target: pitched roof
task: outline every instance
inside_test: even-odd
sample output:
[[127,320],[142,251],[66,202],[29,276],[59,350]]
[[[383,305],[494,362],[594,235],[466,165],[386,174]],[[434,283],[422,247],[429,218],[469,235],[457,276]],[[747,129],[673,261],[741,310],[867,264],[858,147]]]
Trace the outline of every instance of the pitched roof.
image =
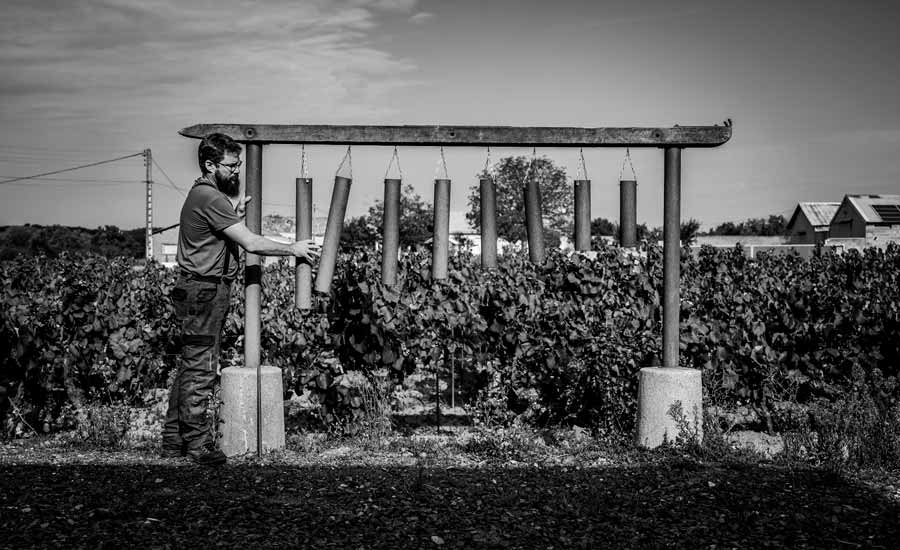
[[813,227],[827,227],[830,223],[834,215],[837,211],[841,203],[837,202],[801,202],[797,204]]
[[[883,219],[881,214],[877,210],[884,212],[888,210],[894,210],[889,207],[894,206],[900,208],[900,195],[889,195],[885,194],[873,195],[846,195],[845,200],[850,202],[863,218],[866,223],[897,223],[891,219]],[[881,207],[877,209],[874,207]]]

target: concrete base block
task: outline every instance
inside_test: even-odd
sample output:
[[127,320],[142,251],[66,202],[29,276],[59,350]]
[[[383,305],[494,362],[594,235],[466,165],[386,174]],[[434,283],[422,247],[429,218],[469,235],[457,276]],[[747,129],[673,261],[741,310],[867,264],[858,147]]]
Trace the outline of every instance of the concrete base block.
[[[229,367],[221,370],[221,417],[224,423],[220,425],[222,436],[219,443],[222,451],[229,457],[257,451],[257,372],[256,368]],[[284,449],[285,441],[282,372],[280,368],[269,366],[261,366],[262,446],[263,452]]]
[[696,369],[651,367],[641,369],[639,377],[639,387],[637,425],[635,441],[637,445],[654,449],[666,440],[674,442],[679,434],[679,425],[669,413],[670,407],[677,402],[681,403],[682,412],[691,432],[696,431],[698,438],[702,439],[702,392],[701,371]]

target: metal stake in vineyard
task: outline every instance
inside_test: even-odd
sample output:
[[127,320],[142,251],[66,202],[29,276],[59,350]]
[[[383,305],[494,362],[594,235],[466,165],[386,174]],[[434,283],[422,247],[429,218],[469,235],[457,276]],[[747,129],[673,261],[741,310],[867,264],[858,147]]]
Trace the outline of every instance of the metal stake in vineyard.
[[[183,136],[200,139],[213,132],[224,133],[247,145],[247,189],[255,199],[248,204],[247,225],[254,232],[260,232],[261,213],[262,145],[267,144],[324,144],[348,146],[347,162],[351,145],[517,147],[577,147],[658,148],[663,150],[664,174],[664,272],[663,297],[663,367],[641,369],[636,443],[655,448],[666,437],[673,439],[678,432],[674,422],[668,415],[668,409],[675,401],[680,401],[689,421],[700,421],[701,391],[699,370],[679,368],[678,337],[680,300],[679,295],[681,154],[683,149],[719,147],[732,137],[731,119],[723,125],[643,128],[504,127],[500,126],[354,126],[201,124],[180,130]],[[335,179],[325,243],[316,281],[316,290],[327,292],[330,288],[351,178],[339,175]],[[259,329],[260,319],[259,286],[261,274],[257,257],[248,253],[245,275],[245,367],[259,368]],[[533,186],[528,189],[531,196],[528,223],[538,229],[540,209],[534,207],[540,190]],[[449,195],[436,183],[435,215],[449,205]],[[528,242],[532,259],[542,261],[537,255],[537,243]],[[223,439],[223,451],[228,436],[235,433],[226,429]],[[280,387],[281,377],[273,375],[270,379]],[[433,268],[439,266],[438,258],[433,257]]]

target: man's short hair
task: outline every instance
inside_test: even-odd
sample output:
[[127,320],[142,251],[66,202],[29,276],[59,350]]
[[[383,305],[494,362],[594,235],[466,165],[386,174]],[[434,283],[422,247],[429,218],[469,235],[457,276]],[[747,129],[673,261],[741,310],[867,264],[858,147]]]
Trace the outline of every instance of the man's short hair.
[[213,133],[201,140],[198,149],[198,155],[199,165],[202,173],[206,173],[205,164],[207,160],[211,161],[215,163],[220,163],[224,158],[226,153],[237,155],[241,153],[242,147],[229,136],[219,133]]

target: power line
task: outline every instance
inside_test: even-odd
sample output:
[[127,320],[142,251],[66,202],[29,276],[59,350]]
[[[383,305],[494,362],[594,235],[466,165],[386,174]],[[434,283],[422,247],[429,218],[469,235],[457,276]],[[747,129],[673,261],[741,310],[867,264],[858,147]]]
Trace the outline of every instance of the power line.
[[30,153],[47,154],[69,154],[112,155],[129,153],[132,149],[117,149],[113,150],[104,148],[103,150],[91,149],[62,149],[54,147],[52,148],[32,147],[13,145],[4,145],[0,144],[0,152],[5,151],[32,154]]
[[0,184],[5,184],[17,181],[34,179],[42,177],[85,168],[105,164],[114,162],[138,156],[143,156],[144,152],[142,152],[107,160],[97,162],[60,170],[37,174],[30,176],[19,177],[0,181]]
[[153,164],[158,168],[170,185],[172,187],[180,193],[181,195],[186,197],[186,193],[182,189],[177,186],[158,163],[155,157],[152,160]]
[[154,229],[151,234],[154,235],[162,233],[175,228],[179,226],[180,224],[181,223],[177,223],[167,227]]
[[[118,179],[96,178],[62,178],[40,177],[29,178],[35,181],[58,182],[67,182],[74,183],[78,182],[95,183],[143,183],[143,180],[129,179]],[[10,185],[30,185],[27,183],[18,184],[13,183]],[[9,176],[0,176],[1,177],[15,179],[15,177]]]
[[108,181],[90,182],[67,182],[64,180],[55,181],[29,180],[29,182],[10,183],[9,187],[36,188],[52,188],[50,187],[61,188],[70,187],[73,185],[92,187],[134,186],[136,184],[144,183],[139,181],[133,182],[112,182]]

